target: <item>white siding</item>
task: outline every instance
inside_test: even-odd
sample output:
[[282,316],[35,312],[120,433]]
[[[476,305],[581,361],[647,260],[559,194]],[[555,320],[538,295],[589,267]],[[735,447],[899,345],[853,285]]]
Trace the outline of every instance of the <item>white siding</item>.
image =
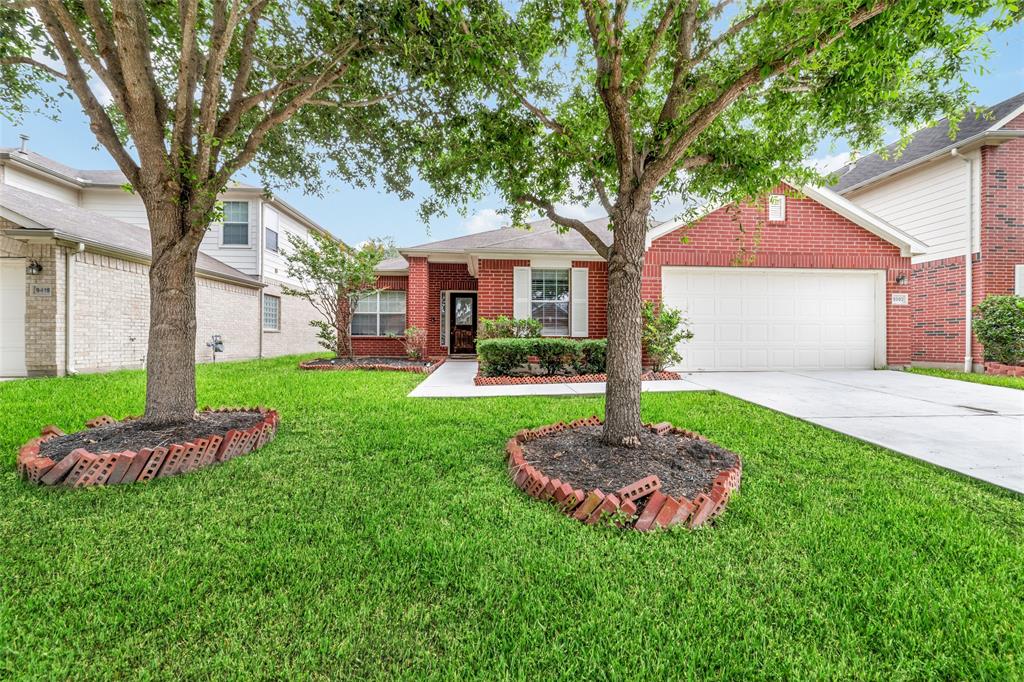
[[[968,165],[959,159],[953,157],[937,161],[899,175],[847,196],[854,203],[875,214],[928,245],[928,253],[912,258],[917,263],[963,255],[965,251],[965,232],[968,222]],[[974,247],[978,250],[978,221],[975,220]],[[975,198],[979,193],[975,174]],[[975,216],[977,217],[977,200],[975,200]],[[974,166],[980,165],[976,160]]]
[[45,176],[32,174],[5,163],[3,177],[4,183],[14,187],[32,192],[72,205],[77,205],[79,198],[77,189],[60,183],[55,180],[48,180]]
[[81,206],[87,209],[145,229],[149,228],[147,215],[141,199],[136,195],[119,188],[84,188],[82,192],[82,199]]
[[220,197],[225,201],[248,201],[249,205],[248,215],[249,219],[249,244],[245,246],[222,246],[222,225],[218,223],[212,223],[200,246],[201,251],[244,273],[252,275],[258,275],[258,261],[259,231],[261,226],[260,215],[262,200],[250,196],[233,194],[229,192]]
[[290,248],[289,236],[296,235],[308,241],[311,240],[309,228],[267,203],[263,203],[263,228],[269,227],[277,232],[279,249],[277,253],[267,250],[265,242],[265,232],[261,237],[261,246],[263,250],[263,270],[262,275],[267,278],[298,287],[299,282],[286,276],[286,270],[287,266],[285,254]]

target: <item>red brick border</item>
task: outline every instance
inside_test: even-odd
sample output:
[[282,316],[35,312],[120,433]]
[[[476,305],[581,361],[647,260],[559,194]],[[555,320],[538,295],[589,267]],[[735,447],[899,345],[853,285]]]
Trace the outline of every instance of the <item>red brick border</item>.
[[[596,374],[536,376],[499,376],[491,377],[478,374],[474,377],[474,383],[479,386],[500,385],[545,384],[603,382],[607,381],[607,375],[603,373]],[[677,372],[664,371],[662,372],[646,372],[641,375],[641,379],[645,381],[656,380],[678,380],[682,378]]]
[[299,368],[304,370],[321,371],[337,371],[360,370],[387,371],[400,371],[427,374],[431,374],[445,362],[446,358],[442,358],[432,364],[424,367],[397,366],[386,364],[366,364],[350,363],[335,365],[325,365],[313,364],[316,360],[301,362],[299,364]]
[[1020,377],[1024,377],[1024,366],[1016,365],[1011,365],[995,362],[985,362],[985,373],[992,375],[999,375]]
[[[274,438],[280,418],[276,411],[265,408],[221,408],[213,410],[207,407],[202,411],[211,412],[257,411],[264,417],[261,421],[246,430],[229,430],[226,434],[205,436],[190,442],[134,451],[93,453],[79,447],[57,462],[48,457],[38,455],[40,443],[66,434],[54,425],[46,426],[39,437],[32,439],[21,448],[17,460],[18,476],[32,483],[53,486],[78,487],[149,481],[155,478],[183,474],[257,450]],[[87,428],[116,423],[111,417],[104,415],[88,421]],[[128,416],[125,421],[136,418]]]
[[[596,488],[588,493],[574,488],[571,483],[549,478],[525,461],[522,444],[562,430],[603,424],[602,419],[594,417],[519,431],[506,444],[508,473],[515,486],[532,497],[555,504],[563,513],[589,525],[604,521],[613,523],[619,527],[645,531],[679,525],[695,528],[706,523],[723,511],[730,496],[739,488],[742,474],[742,465],[738,455],[736,465],[719,473],[715,478],[709,492],[701,492],[692,501],[683,496],[673,498],[660,491],[661,483],[657,476],[648,476],[609,494]],[[670,432],[707,442],[703,436],[665,423],[644,425],[658,434]],[[648,498],[643,511],[637,516],[638,501]]]

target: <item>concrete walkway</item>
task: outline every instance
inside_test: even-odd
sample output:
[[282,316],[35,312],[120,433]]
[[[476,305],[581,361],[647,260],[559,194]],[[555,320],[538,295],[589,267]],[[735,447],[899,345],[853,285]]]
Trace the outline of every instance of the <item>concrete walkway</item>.
[[713,389],[1017,492],[1024,493],[1024,391],[894,371],[825,371],[821,372],[774,372],[706,373],[686,375],[686,379],[700,386]]
[[[476,386],[473,381],[478,369],[478,363],[473,360],[448,360],[415,388],[408,396],[415,398],[456,398],[543,395],[553,396],[562,395],[599,395],[605,392],[605,382],[488,386]],[[698,391],[707,389],[685,380],[676,381],[642,381],[642,390],[650,392]]]

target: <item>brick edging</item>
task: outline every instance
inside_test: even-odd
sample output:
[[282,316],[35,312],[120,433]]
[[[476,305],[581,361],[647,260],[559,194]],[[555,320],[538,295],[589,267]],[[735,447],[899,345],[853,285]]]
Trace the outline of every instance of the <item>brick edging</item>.
[[[532,497],[555,504],[563,513],[589,525],[603,521],[613,523],[619,527],[644,531],[681,525],[693,528],[703,525],[723,511],[730,496],[739,488],[742,474],[742,465],[738,455],[736,465],[717,474],[712,484],[710,493],[700,493],[692,501],[683,496],[675,498],[660,492],[661,482],[657,476],[648,476],[623,487],[613,493],[604,493],[599,488],[586,492],[573,488],[571,483],[549,478],[525,461],[521,444],[559,431],[603,424],[603,419],[594,417],[518,431],[506,444],[508,473],[515,486]],[[643,425],[659,435],[669,432],[707,442],[704,436],[664,423]],[[636,502],[650,496],[643,511],[638,517]]]
[[[32,439],[21,448],[17,460],[17,469],[19,477],[32,483],[51,486],[61,485],[75,488],[93,485],[107,485],[148,481],[154,478],[179,475],[255,451],[273,439],[280,421],[276,411],[265,408],[221,408],[213,410],[207,407],[204,412],[258,411],[264,418],[252,427],[242,430],[231,429],[222,435],[210,435],[187,442],[133,451],[93,453],[83,448],[76,449],[57,462],[48,457],[38,455],[40,443],[66,434],[54,425],[46,426],[39,437]],[[105,415],[87,421],[86,426],[90,428],[116,423],[113,418]],[[129,421],[138,417],[128,417],[123,421]]]
[[1024,366],[1016,365],[1010,365],[997,362],[986,362],[984,366],[986,374],[1020,377],[1024,377]]
[[[536,384],[580,383],[591,382],[607,382],[607,375],[603,373],[597,374],[537,376],[499,376],[491,377],[478,374],[474,378],[474,384],[479,386]],[[664,371],[662,372],[646,372],[641,375],[641,380],[645,381],[658,380],[678,380],[682,378],[677,372]]]
[[312,364],[317,361],[310,361],[300,362],[298,366],[301,370],[324,371],[371,370],[376,371],[400,371],[416,373],[428,374],[432,373],[445,362],[446,358],[443,358],[430,365],[422,367],[397,366],[385,364],[359,364],[354,362],[337,365],[328,365]]

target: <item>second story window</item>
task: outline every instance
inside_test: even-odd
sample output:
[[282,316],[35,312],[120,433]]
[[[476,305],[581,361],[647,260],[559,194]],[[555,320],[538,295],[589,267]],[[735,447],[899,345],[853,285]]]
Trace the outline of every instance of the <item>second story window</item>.
[[222,244],[230,246],[247,246],[249,242],[249,233],[248,202],[242,201],[225,201],[223,205],[223,231]]
[[265,245],[267,250],[275,253],[279,252],[279,247],[278,232],[268,227],[265,231]]

